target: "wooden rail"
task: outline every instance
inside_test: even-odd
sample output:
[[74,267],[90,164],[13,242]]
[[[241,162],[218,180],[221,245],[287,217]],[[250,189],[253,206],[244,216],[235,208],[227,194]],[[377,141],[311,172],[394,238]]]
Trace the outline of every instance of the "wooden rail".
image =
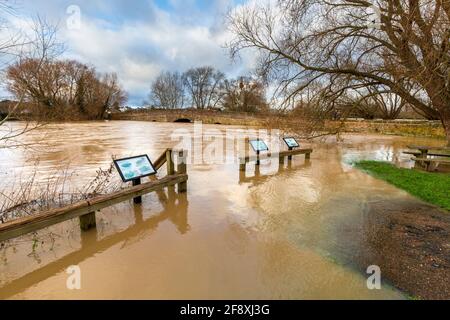
[[[172,149],[166,149],[153,163],[154,166],[156,170],[160,169],[167,161],[167,154],[172,154]],[[170,162],[172,162],[171,159]],[[169,170],[168,173],[169,175]]]
[[154,167],[160,168],[164,163],[168,163],[168,170],[171,174],[159,180],[155,180],[112,193],[106,195],[102,195],[75,203],[61,208],[56,208],[30,216],[13,220],[0,225],[0,241],[11,239],[58,223],[78,217],[80,218],[80,229],[87,230],[95,226],[95,212],[118,203],[141,196],[148,193],[161,190],[166,187],[178,185],[178,193],[185,192],[187,188],[188,175],[186,173],[186,166],[185,162],[186,156],[186,151],[178,151],[178,173],[173,172],[174,166],[171,149],[167,149],[164,153],[164,157],[159,157],[155,162]]
[[[291,157],[294,155],[305,154],[305,160],[310,160],[310,154],[314,151],[311,149],[293,149],[295,150],[280,151],[282,152],[274,153],[269,153],[265,154],[263,158],[279,157],[279,164],[284,163],[285,156],[286,157]],[[255,155],[250,156],[240,157],[240,171],[245,171],[246,163],[253,161],[257,162],[262,159],[261,156]]]

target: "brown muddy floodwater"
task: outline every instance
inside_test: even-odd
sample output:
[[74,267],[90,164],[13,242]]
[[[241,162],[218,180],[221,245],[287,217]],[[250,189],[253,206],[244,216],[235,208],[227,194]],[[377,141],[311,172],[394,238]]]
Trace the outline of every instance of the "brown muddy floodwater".
[[[367,220],[367,205],[381,199],[414,199],[405,192],[352,168],[351,162],[358,159],[373,159],[394,161],[405,166],[411,165],[409,157],[401,154],[408,143],[424,143],[441,145],[443,141],[387,136],[345,136],[338,144],[333,138],[326,142],[302,143],[313,148],[310,164],[305,164],[304,156],[295,156],[291,167],[279,168],[277,162],[263,161],[259,173],[255,174],[253,165],[247,165],[246,177],[240,176],[236,156],[229,156],[225,162],[188,164],[188,192],[173,201],[160,198],[154,193],[144,196],[142,205],[134,206],[131,201],[104,210],[97,215],[97,229],[81,233],[76,219],[52,227],[31,235],[9,241],[0,251],[0,298],[25,299],[310,299],[403,299],[405,295],[383,280],[382,290],[369,290],[366,285],[367,273],[355,263],[357,252],[373,249],[360,236],[352,237],[354,230],[363,230]],[[33,144],[32,148],[0,151],[0,186],[2,190],[12,188],[17,177],[24,179],[36,170],[36,179],[43,183],[59,169],[73,170],[72,182],[82,184],[94,177],[96,169],[109,167],[112,155],[121,156],[148,154],[154,159],[167,147],[177,146],[178,141],[172,141],[171,133],[194,133],[194,124],[187,124],[115,121],[49,125],[27,136],[24,142]],[[227,132],[240,132],[243,128],[213,125],[203,125],[204,144],[196,147],[207,152],[212,140],[206,136],[212,132],[225,136]],[[80,266],[81,273],[81,290],[69,290],[66,286],[68,275],[65,270],[72,265]],[[34,242],[36,236],[46,240]],[[166,174],[163,167],[159,176]]]

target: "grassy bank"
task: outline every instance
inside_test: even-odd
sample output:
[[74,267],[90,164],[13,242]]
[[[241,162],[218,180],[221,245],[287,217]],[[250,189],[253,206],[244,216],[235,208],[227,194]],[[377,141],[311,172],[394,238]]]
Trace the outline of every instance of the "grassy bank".
[[450,175],[443,173],[433,173],[401,168],[396,167],[390,163],[373,161],[362,161],[355,164],[357,168],[365,171],[375,177],[386,181],[399,188],[404,190],[413,195],[425,201],[450,211],[450,199],[449,195],[450,185]]

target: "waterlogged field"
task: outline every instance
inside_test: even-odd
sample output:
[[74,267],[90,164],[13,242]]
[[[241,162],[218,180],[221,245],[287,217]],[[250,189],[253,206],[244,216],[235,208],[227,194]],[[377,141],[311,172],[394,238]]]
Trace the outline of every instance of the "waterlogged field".
[[[305,163],[304,156],[295,156],[291,166],[280,166],[277,161],[262,160],[260,171],[248,164],[245,174],[239,172],[238,156],[243,144],[242,136],[255,134],[255,129],[222,126],[122,121],[52,124],[27,136],[30,149],[0,150],[0,185],[2,190],[8,190],[33,175],[38,182],[43,184],[63,173],[70,175],[70,184],[82,186],[95,177],[97,168],[109,168],[113,154],[119,158],[147,154],[154,160],[168,147],[184,146],[189,149],[188,192],[182,195],[154,193],[144,196],[142,205],[134,206],[131,200],[97,213],[97,229],[81,233],[76,219],[2,244],[0,252],[0,298],[25,299],[106,299],[327,299],[331,298],[370,299],[401,299],[407,297],[382,277],[381,289],[368,290],[367,282],[369,265],[363,267],[355,262],[361,252],[375,250],[364,231],[371,218],[367,216],[367,207],[371,201],[397,199],[417,201],[405,192],[353,168],[351,162],[362,159],[390,160],[406,167],[410,166],[409,156],[400,154],[409,143],[442,145],[442,141],[385,136],[344,136],[340,143],[332,139],[310,143],[300,142],[301,147],[313,147],[310,163]],[[270,150],[288,148],[278,136],[264,136]],[[75,269],[80,275],[79,288],[70,281]],[[157,176],[166,174],[163,167]]]

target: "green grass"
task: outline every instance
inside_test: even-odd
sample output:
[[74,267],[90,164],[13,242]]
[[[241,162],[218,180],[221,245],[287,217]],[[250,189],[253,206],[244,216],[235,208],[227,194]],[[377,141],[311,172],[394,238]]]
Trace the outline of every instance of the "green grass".
[[362,161],[355,163],[356,167],[364,171],[377,178],[384,180],[393,185],[425,201],[450,211],[450,175],[445,173],[434,173],[402,168],[398,168],[391,164],[386,162],[372,161]]

